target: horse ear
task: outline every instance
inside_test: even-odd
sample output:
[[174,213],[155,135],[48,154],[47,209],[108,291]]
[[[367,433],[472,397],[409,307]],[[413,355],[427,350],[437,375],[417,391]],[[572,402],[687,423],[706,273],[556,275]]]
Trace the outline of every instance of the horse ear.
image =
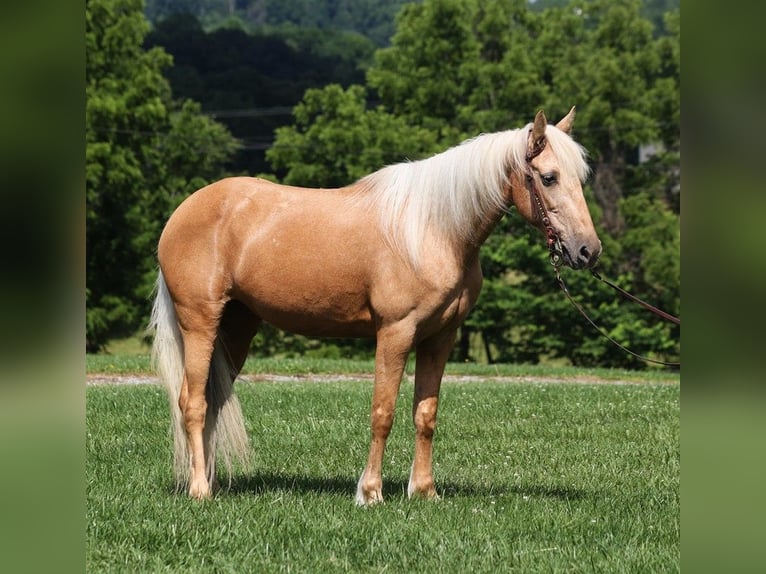
[[560,130],[566,133],[570,133],[576,113],[575,110],[575,106],[573,106],[565,117],[556,124],[556,127]]
[[547,120],[542,109],[536,114],[531,133],[531,137],[528,142],[528,150],[531,151],[541,146],[545,139],[545,132],[547,124]]

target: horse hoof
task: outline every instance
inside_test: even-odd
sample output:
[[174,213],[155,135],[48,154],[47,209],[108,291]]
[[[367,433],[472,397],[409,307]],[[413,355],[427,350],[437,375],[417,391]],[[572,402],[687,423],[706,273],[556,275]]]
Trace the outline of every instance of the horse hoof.
[[436,490],[432,480],[426,481],[424,484],[416,485],[411,478],[408,488],[408,497],[411,499],[415,498],[431,500],[437,500],[440,498]]
[[434,488],[429,490],[421,491],[414,491],[408,495],[410,499],[436,500],[440,500],[440,497]]
[[378,492],[367,495],[360,495],[358,492],[355,500],[357,505],[363,507],[369,507],[374,505],[383,503],[383,499],[382,495]]
[[211,498],[211,490],[209,485],[206,480],[203,484],[191,484],[189,491],[189,497],[199,500],[203,500]]
[[368,507],[383,502],[382,489],[382,485],[378,484],[364,484],[364,476],[362,476],[357,486],[357,490],[355,498],[356,504],[359,506]]

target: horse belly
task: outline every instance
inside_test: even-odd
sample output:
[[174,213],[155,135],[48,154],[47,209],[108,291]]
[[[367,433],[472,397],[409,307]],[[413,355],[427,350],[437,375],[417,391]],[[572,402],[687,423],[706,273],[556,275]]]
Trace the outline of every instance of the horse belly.
[[268,281],[261,279],[249,282],[245,289],[240,288],[235,298],[243,302],[260,318],[278,328],[306,336],[325,337],[373,337],[375,333],[374,323],[366,295],[358,290],[340,288],[336,285],[319,283],[308,278],[303,281],[283,277]]

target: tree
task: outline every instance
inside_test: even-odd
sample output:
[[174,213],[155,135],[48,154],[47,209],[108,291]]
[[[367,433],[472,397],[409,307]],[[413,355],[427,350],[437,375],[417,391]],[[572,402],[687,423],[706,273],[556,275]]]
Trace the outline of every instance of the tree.
[[372,58],[374,46],[370,41],[352,32],[310,30],[293,28],[250,33],[237,28],[219,28],[206,33],[199,20],[191,14],[170,15],[156,25],[145,41],[147,46],[161,46],[174,57],[174,66],[164,72],[176,96],[194,99],[228,127],[243,143],[231,166],[235,172],[251,174],[269,169],[264,156],[276,128],[288,122],[291,107],[297,104],[307,89],[333,83],[346,86],[363,81],[365,64]]
[[162,225],[174,207],[189,193],[222,173],[222,166],[236,148],[236,142],[224,128],[200,114],[198,106],[191,102],[174,102],[162,71],[172,63],[170,57],[158,47],[147,51],[141,46],[149,27],[142,13],[142,0],[87,0],[86,5],[86,235],[87,261],[86,284],[87,309],[86,314],[87,350],[100,350],[109,338],[132,333],[145,322],[156,266],[154,254]]
[[671,108],[679,103],[678,79],[680,70],[661,56],[661,43],[654,38],[652,23],[641,16],[641,2],[637,0],[594,0],[587,2],[574,2],[565,9],[544,11],[542,15],[550,25],[543,28],[537,41],[541,65],[552,81],[551,104],[557,108],[565,108],[573,102],[588,102],[579,108],[577,123],[578,138],[590,152],[594,167],[593,190],[603,212],[603,223],[608,232],[617,233],[622,229],[619,205],[634,157],[639,146],[656,142],[662,138],[669,139],[668,131],[680,132],[677,113]]
[[369,85],[379,94],[384,108],[415,123],[441,132],[443,143],[452,144],[479,131],[496,131],[529,121],[529,111],[545,100],[546,84],[537,81],[531,32],[535,29],[536,16],[527,9],[525,0],[496,0],[488,2],[453,0],[432,0],[406,6],[398,16],[397,29],[390,47],[379,50],[367,77]]
[[387,44],[394,30],[394,15],[407,0],[147,0],[146,15],[155,24],[169,16],[180,14],[190,14],[202,21],[208,30],[237,23],[244,29],[252,31],[264,27],[287,27],[310,29],[354,31],[370,39],[378,46]]
[[435,139],[431,131],[409,125],[404,119],[378,109],[366,110],[366,90],[360,86],[353,86],[345,90],[337,85],[307,91],[302,102],[294,109],[295,125],[277,129],[274,146],[266,153],[274,169],[285,171],[284,183],[317,187],[338,187],[347,185],[387,164],[421,157],[435,150]]

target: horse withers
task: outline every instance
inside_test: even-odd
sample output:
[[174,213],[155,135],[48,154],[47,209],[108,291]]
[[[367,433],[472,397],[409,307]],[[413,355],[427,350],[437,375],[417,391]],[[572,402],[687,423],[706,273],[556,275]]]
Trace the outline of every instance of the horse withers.
[[[376,346],[369,457],[357,485],[356,502],[363,506],[382,501],[382,460],[406,359],[414,347],[416,353],[414,402],[415,450],[408,487],[409,496],[436,497],[432,468],[432,447],[442,375],[462,321],[477,300],[482,282],[478,249],[512,204],[535,227],[554,230],[564,263],[576,269],[593,266],[602,250],[580,187],[588,172],[584,149],[570,138],[574,107],[557,125],[549,125],[542,111],[524,128],[478,136],[429,159],[387,166],[341,189],[309,189],[280,185],[256,178],[227,178],[200,189],[185,200],[169,218],[158,245],[159,272],[151,322],[154,329],[153,361],[169,392],[174,429],[176,478],[193,498],[209,498],[215,484],[216,450],[231,474],[232,460],[247,461],[250,450],[240,407],[232,386],[245,361],[253,337],[263,321],[282,329],[310,336],[337,337],[375,337]],[[541,199],[549,220],[545,227],[533,196]]]

